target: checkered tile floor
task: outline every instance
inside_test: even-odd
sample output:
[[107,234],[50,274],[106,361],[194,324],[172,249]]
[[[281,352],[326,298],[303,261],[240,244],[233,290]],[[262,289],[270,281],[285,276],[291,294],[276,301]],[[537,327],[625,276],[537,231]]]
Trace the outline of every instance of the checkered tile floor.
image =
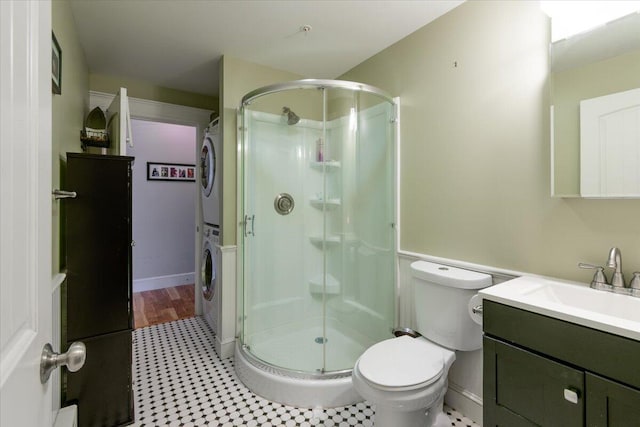
[[[324,409],[311,409],[297,408],[268,401],[252,393],[236,377],[231,359],[221,361],[214,350],[213,334],[204,320],[200,316],[134,330],[134,361],[135,427],[150,426],[258,426],[262,427],[281,426],[289,427],[316,426],[373,426],[375,409],[366,402],[340,408]],[[445,407],[454,427],[480,427],[451,408]]]

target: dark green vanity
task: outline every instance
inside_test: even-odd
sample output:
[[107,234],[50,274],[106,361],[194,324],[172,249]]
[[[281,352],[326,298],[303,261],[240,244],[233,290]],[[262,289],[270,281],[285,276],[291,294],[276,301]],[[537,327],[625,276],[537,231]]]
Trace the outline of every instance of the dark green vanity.
[[484,427],[554,426],[563,427],[581,426],[598,427],[640,427],[640,341],[590,328],[485,299],[483,303],[484,409]]

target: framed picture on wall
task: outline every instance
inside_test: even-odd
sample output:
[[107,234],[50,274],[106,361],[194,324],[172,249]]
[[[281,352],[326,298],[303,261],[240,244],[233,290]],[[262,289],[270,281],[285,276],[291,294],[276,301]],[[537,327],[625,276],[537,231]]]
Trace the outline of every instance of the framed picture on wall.
[[62,60],[62,54],[60,46],[58,42],[54,33],[52,31],[52,93],[57,94],[61,94],[62,72],[61,74]]
[[195,182],[195,172],[196,166],[192,164],[166,163],[162,162],[147,162],[147,180],[152,181],[172,181]]

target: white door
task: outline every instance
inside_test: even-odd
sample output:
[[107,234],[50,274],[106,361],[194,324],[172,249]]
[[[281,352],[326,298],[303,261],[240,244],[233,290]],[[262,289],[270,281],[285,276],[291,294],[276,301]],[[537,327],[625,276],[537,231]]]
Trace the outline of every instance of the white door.
[[52,337],[51,259],[52,255],[51,232],[51,176],[52,172],[51,115],[51,80],[52,60],[51,5],[49,1],[1,0],[0,6],[0,273],[0,426],[50,427],[53,417],[52,411],[51,382],[41,385],[39,373],[40,359],[43,347]]
[[580,113],[581,195],[585,197],[640,197],[640,88],[586,100],[580,101]]
[[133,147],[130,113],[129,109],[127,92],[127,88],[120,88],[107,110],[107,128],[110,136],[111,144],[109,150],[109,154],[118,155],[126,155],[126,145]]

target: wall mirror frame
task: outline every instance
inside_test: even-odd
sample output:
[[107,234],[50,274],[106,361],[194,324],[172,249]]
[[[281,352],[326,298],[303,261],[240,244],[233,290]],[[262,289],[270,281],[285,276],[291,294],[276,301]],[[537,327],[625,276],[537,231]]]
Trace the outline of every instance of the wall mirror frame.
[[[581,132],[581,102],[607,96],[619,97],[620,93],[639,89],[630,94],[640,100],[640,10],[586,32],[551,43],[550,48],[551,73],[550,77],[551,99],[550,103],[551,147],[551,196],[557,197],[610,198],[640,198],[640,101],[624,110],[625,124],[623,139],[620,132],[609,133],[608,140],[624,141],[624,148],[618,148],[615,154],[607,154],[605,142],[597,142],[597,154],[589,155],[592,145],[581,146],[589,135],[593,136],[594,128],[598,141],[606,139],[604,129],[613,129],[612,122],[619,123],[618,119],[607,122],[601,117],[596,119],[599,127],[585,126],[585,103],[582,108],[583,124]],[[597,156],[605,164],[608,155],[609,173],[595,165],[593,157]],[[624,185],[605,184],[610,174],[624,180]],[[604,189],[593,192],[589,187],[591,181],[597,181],[596,187]],[[591,164],[584,157],[591,158]]]

